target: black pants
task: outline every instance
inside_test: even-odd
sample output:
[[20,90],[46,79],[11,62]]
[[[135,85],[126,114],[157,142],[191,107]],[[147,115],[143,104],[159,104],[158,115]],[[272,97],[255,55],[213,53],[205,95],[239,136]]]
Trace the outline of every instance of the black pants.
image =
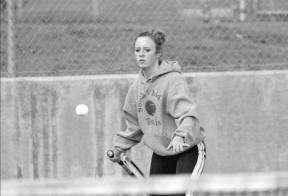
[[[201,142],[201,143],[188,150],[176,155],[170,156],[160,156],[154,153],[153,152],[151,163],[150,171],[150,175],[172,174],[191,174],[191,176],[195,177],[200,176],[203,170],[206,156],[206,148],[204,142]],[[183,196],[186,194],[180,194],[176,196]],[[151,195],[149,196],[153,196],[155,195]]]

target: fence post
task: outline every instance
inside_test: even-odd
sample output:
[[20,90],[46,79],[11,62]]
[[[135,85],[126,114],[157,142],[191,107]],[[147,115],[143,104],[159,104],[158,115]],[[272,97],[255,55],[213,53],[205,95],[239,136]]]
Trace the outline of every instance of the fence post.
[[246,12],[245,7],[246,7],[245,2],[246,4],[245,0],[240,0],[240,4],[239,9],[240,7],[239,11],[240,9],[240,20],[241,22],[245,21],[246,17],[246,15],[245,10]]
[[7,65],[7,70],[9,75],[14,76],[16,75],[15,59],[15,53],[14,55],[15,50],[14,41],[15,37],[14,32],[15,28],[14,27],[14,0],[7,0],[7,10],[8,20],[7,39],[7,52],[8,56]]
[[20,134],[19,122],[18,111],[19,113],[18,102],[18,97],[17,99],[18,94],[16,78],[17,72],[16,74],[15,57],[15,14],[14,16],[15,8],[15,4],[14,0],[7,0],[7,20],[8,25],[7,34],[7,53],[8,57],[7,62],[7,66],[8,76],[11,76],[13,80],[12,83],[11,87],[12,99],[13,99],[11,108],[13,115],[15,124],[13,126],[14,129],[16,134],[15,141],[14,145],[15,153],[14,157],[16,161],[16,168],[15,177],[20,178],[22,178],[22,168],[20,154],[20,144],[19,140],[21,133]]
[[17,19],[21,19],[23,15],[23,0],[17,0]]
[[95,20],[97,20],[99,16],[99,4],[98,0],[92,0],[93,13],[94,19]]

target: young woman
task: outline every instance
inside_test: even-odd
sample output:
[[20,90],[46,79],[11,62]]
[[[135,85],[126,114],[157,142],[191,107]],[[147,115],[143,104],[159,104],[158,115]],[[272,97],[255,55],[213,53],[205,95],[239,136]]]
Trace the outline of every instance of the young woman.
[[128,92],[123,109],[127,127],[126,130],[120,131],[116,135],[113,148],[114,156],[111,161],[115,162],[119,161],[121,153],[125,152],[142,140],[153,152],[150,171],[150,175],[171,174],[185,174],[189,173],[193,176],[197,176],[201,174],[204,166],[205,156],[205,150],[203,129],[200,126],[196,110],[196,106],[189,93],[189,89],[186,80],[181,74],[180,66],[174,61],[166,61],[161,59],[163,47],[165,40],[165,33],[153,30],[140,33],[137,37],[134,43],[134,51],[136,60],[140,70],[138,79],[132,84]]

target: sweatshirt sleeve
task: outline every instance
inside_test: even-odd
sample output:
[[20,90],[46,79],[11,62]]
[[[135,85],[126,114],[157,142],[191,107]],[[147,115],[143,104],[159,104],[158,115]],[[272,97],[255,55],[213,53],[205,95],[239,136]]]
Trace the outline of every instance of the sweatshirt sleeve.
[[126,97],[125,103],[123,109],[123,115],[125,122],[126,126],[126,130],[118,131],[114,139],[114,147],[118,150],[123,152],[128,150],[135,145],[141,141],[143,134],[141,130],[139,125],[137,116],[136,99],[135,93],[134,86],[132,85],[129,90]]
[[204,131],[200,127],[197,113],[196,108],[196,104],[190,95],[189,88],[185,78],[178,78],[171,87],[168,91],[167,102],[167,111],[175,120],[177,128],[174,133],[172,137],[176,135],[183,137],[188,144],[194,144],[204,139],[202,131]]

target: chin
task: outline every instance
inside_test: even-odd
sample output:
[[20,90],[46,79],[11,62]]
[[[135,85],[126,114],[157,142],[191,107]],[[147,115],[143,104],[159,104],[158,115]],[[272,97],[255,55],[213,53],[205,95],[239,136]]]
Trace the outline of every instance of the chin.
[[140,68],[144,69],[148,67],[146,64],[138,64],[139,68]]

